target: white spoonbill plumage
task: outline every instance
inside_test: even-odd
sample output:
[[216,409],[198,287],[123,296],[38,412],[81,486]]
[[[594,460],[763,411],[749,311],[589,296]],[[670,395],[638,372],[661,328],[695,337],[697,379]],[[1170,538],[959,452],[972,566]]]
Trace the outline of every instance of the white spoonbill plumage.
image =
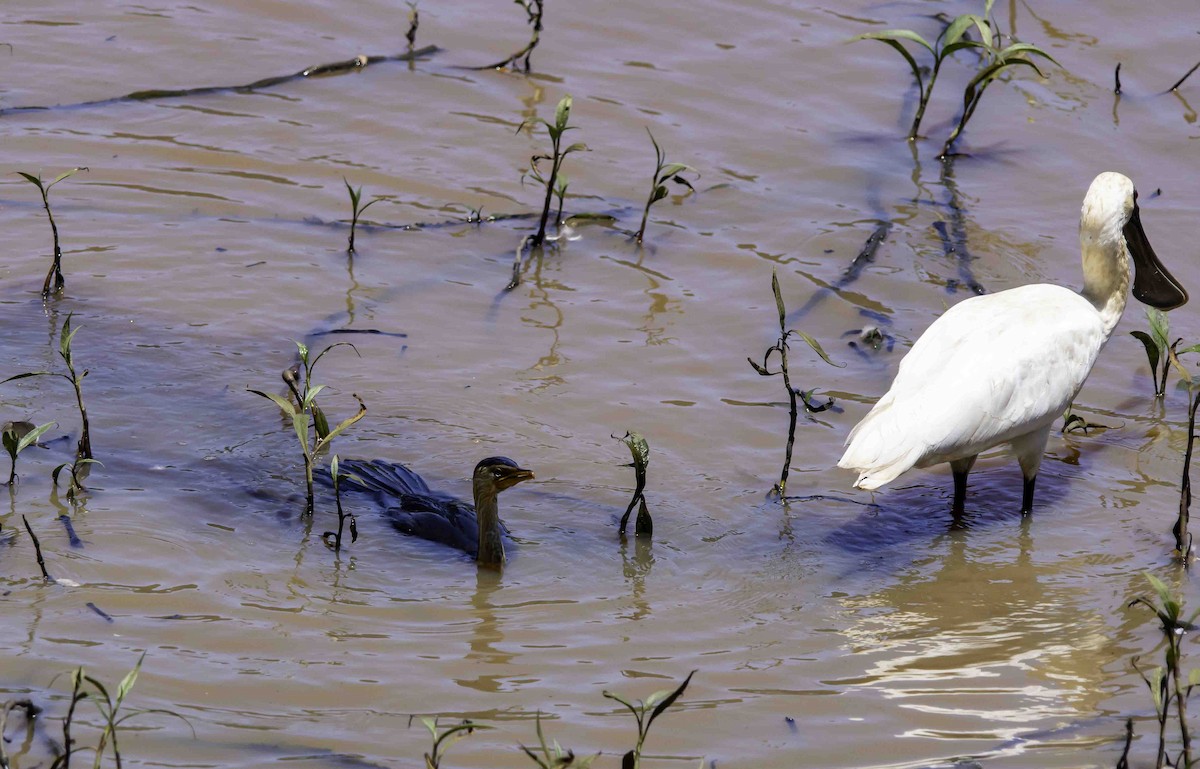
[[1051,284],[1029,285],[967,299],[949,309],[926,330],[903,358],[891,388],[849,434],[839,466],[860,472],[855,487],[875,490],[910,469],[950,462],[954,480],[954,515],[963,513],[968,473],[980,452],[1007,443],[1018,462],[1024,478],[1022,514],[1031,512],[1035,481],[1053,423],[1063,414],[1080,389],[1126,307],[1131,256],[1134,268],[1133,295],[1141,302],[1166,311],[1187,303],[1187,293],[1158,260],[1142,229],[1136,192],[1131,181],[1121,173],[1107,172],[1095,177],[1083,202],[1079,231],[1084,281],[1082,292]]

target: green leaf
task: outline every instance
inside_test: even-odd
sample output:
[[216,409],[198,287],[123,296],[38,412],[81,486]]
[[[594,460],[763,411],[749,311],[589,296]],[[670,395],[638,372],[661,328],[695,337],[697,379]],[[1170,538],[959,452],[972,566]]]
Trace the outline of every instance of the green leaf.
[[118,707],[121,704],[125,697],[135,684],[141,667],[145,657],[146,652],[143,652],[135,665],[119,684],[115,702]]
[[786,314],[784,302],[782,298],[779,282],[777,276],[777,272],[773,267],[772,280],[772,289],[776,303],[779,320],[781,328],[784,328]]
[[355,414],[341,422],[329,432],[326,436],[321,439],[321,444],[326,444],[349,427],[364,417],[367,412],[365,404],[359,399],[359,411]]
[[693,171],[695,170],[686,164],[678,163],[671,163],[662,168],[660,172],[660,179],[664,181],[675,175],[685,171]]
[[[915,59],[905,46],[896,40],[888,38],[875,36],[869,34],[862,35],[854,39],[876,39],[887,44],[895,50],[900,53],[909,65],[912,73],[917,82],[918,89],[924,96],[925,92],[925,88],[921,70]],[[928,43],[924,44],[928,47]]]
[[30,445],[36,442],[38,438],[57,423],[51,422],[36,427],[21,437],[16,447],[16,452],[19,453]]
[[324,439],[329,433],[329,425],[324,411],[314,401],[311,405],[311,410],[315,429],[317,433],[318,439]]
[[557,104],[555,115],[555,124],[559,133],[566,129],[572,106],[572,97],[568,94]]
[[3,431],[0,435],[0,440],[5,450],[15,462],[17,456],[19,452],[18,448],[18,442],[17,433],[10,429]]
[[1180,355],[1188,353],[1195,353],[1200,352],[1200,344],[1196,344],[1179,350],[1178,349],[1176,355]]
[[622,769],[636,769],[637,763],[636,755],[634,750],[630,750],[623,755],[621,765]]
[[[935,53],[933,46],[917,33],[911,30],[903,29],[891,29],[882,31],[864,33],[856,36],[851,40],[877,40],[889,43],[898,44],[902,40],[912,41],[920,45],[931,53]],[[901,50],[907,54],[907,50],[900,46]],[[907,56],[911,59],[911,55]]]
[[249,392],[259,395],[275,403],[286,416],[294,416],[296,413],[296,406],[290,401],[273,393],[269,393],[262,391],[248,388]]
[[665,198],[669,195],[669,191],[667,187],[660,184],[654,190],[651,197],[651,204]]
[[570,153],[578,151],[589,151],[589,148],[583,143],[577,142],[572,144],[560,153],[561,156],[565,156]]
[[1143,331],[1131,331],[1130,335],[1142,342],[1151,368],[1152,374],[1157,371],[1160,354],[1159,348],[1150,335]]
[[1146,314],[1151,331],[1152,337],[1161,350],[1166,349],[1169,344],[1169,320],[1166,314],[1157,308],[1147,307]]
[[46,188],[47,190],[59,182],[69,177],[82,170],[87,171],[88,167],[76,167],[57,176]]
[[650,449],[646,440],[641,434],[632,431],[628,431],[625,436],[619,439],[630,449],[633,461],[636,468],[643,471],[648,466]]
[[303,401],[301,404],[301,410],[308,410],[314,407],[315,399],[320,392],[325,389],[326,385],[316,385],[307,389],[304,395]]
[[793,332],[800,336],[814,351],[816,351],[823,361],[832,366],[842,368],[846,364],[837,364],[833,362],[825,352],[819,343],[813,338],[802,331],[794,330]]
[[964,14],[957,17],[948,25],[944,28],[937,41],[941,49],[941,54],[939,58],[943,58],[950,53],[946,48],[959,42],[966,30],[974,24],[979,17],[969,14]]
[[[687,687],[696,671],[694,669],[675,690],[666,695],[664,699],[655,706],[651,714],[647,723],[647,730],[657,717],[667,710],[683,693]],[[650,707],[650,702],[648,699],[645,706]]]
[[765,376],[770,376],[775,375],[764,367],[748,357],[747,359],[750,364],[760,375]]
[[0,385],[8,382],[31,377],[51,375],[55,375],[55,372],[43,371],[39,371],[35,372],[28,372],[12,376],[0,381]]
[[40,176],[34,176],[25,172],[19,171],[17,173],[31,183],[37,186],[41,191],[43,188],[43,183]]

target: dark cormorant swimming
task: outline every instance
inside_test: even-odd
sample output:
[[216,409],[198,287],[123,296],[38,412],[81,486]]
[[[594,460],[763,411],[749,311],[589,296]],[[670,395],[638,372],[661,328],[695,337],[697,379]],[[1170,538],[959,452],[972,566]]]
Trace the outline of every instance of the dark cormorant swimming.
[[507,457],[489,457],[479,462],[472,475],[474,506],[443,492],[432,490],[420,476],[405,466],[381,461],[342,460],[338,472],[354,474],[362,483],[343,478],[343,487],[373,492],[385,508],[385,513],[398,531],[466,551],[482,564],[501,565],[505,560],[503,538],[507,531],[498,516],[498,494],[516,484],[535,476]]

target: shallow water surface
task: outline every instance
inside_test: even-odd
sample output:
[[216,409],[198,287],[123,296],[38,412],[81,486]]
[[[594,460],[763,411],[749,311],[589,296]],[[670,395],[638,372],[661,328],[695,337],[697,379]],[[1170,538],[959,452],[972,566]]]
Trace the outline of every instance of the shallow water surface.
[[[1196,60],[1194,10],[1188,3],[997,3],[1002,30],[1047,48],[1063,67],[1001,78],[987,92],[950,167],[935,158],[959,107],[971,57],[947,63],[917,144],[903,140],[915,104],[903,61],[880,43],[845,41],[864,31],[906,26],[936,36],[936,15],[978,11],[971,3],[672,2],[613,6],[550,3],[531,73],[466,70],[516,51],[528,36],[520,8],[505,2],[422,3],[418,41],[436,54],[255,91],[41,110],[12,109],[98,101],[134,91],[240,84],[322,63],[403,51],[404,4],[193,0],[187,3],[7,3],[0,16],[6,76],[0,90],[0,218],[8,245],[0,255],[0,377],[58,367],[57,332],[71,313],[98,465],[78,506],[54,493],[49,471],[69,457],[79,423],[68,384],[49,376],[0,386],[0,420],[57,421],[48,446],[21,454],[21,482],[0,509],[0,692],[36,700],[50,716],[34,741],[9,743],[19,766],[35,765],[57,732],[74,666],[113,684],[147,652],[129,706],[173,710],[191,723],[144,715],[120,742],[131,766],[416,766],[430,741],[412,714],[490,725],[452,748],[448,766],[526,766],[539,712],[548,736],[615,767],[637,731],[605,690],[642,698],[698,670],[684,697],[651,730],[646,764],[776,767],[931,767],[974,759],[990,767],[1113,766],[1126,714],[1140,717],[1135,752],[1150,760],[1151,704],[1129,658],[1153,652],[1156,630],[1132,599],[1147,592],[1147,569],[1198,597],[1169,559],[1186,427],[1186,391],[1174,386],[1155,403],[1142,348],[1127,332],[1146,327],[1141,307],[1132,303],[1074,408],[1109,429],[1052,437],[1032,519],[1019,518],[1020,476],[1012,460],[988,456],[974,470],[966,526],[952,527],[948,470],[914,471],[875,495],[851,490],[852,475],[834,468],[846,433],[885,389],[907,347],[948,306],[972,294],[1037,281],[1080,284],[1076,230],[1081,199],[1096,172],[1119,169],[1139,184],[1145,228],[1158,253],[1184,284],[1200,292],[1194,249],[1198,80],[1162,94]],[[301,516],[302,469],[289,425],[249,389],[281,390],[280,372],[295,361],[294,339],[334,348],[316,368],[326,411],[341,420],[363,399],[370,413],[335,443],[340,455],[407,462],[438,488],[469,496],[469,471],[482,456],[508,454],[538,476],[500,498],[518,546],[502,575],[392,530],[372,501],[351,497],[361,537],[336,557],[319,538],[336,520],[326,491],[311,522]],[[616,215],[530,261],[516,290],[503,292],[528,217],[468,224],[468,216],[536,213],[541,196],[521,175],[548,142],[536,126],[566,93],[574,97],[571,138],[591,148],[567,158],[568,212]],[[791,324],[820,340],[840,368],[793,344],[792,381],[837,405],[800,421],[786,505],[766,498],[782,461],[788,414],[780,382],[750,369],[778,334],[770,284],[777,269]],[[626,448],[611,437],[633,429],[649,438],[653,542],[619,542],[615,528],[634,482]],[[695,195],[676,189],[652,210],[644,248],[631,243],[653,167],[648,127],[670,158],[699,169]],[[66,294],[42,305],[51,234],[34,188],[11,171],[57,173],[88,166],[51,190],[64,250]],[[344,178],[376,198],[348,258]],[[43,584],[21,516],[38,531],[50,573],[79,585]],[[1197,339],[1192,307],[1173,313],[1172,336]],[[869,324],[891,340],[877,351],[849,344]],[[873,258],[850,265],[882,224],[890,227]],[[68,514],[82,546],[72,547],[59,515]],[[1111,93],[1118,61],[1124,94]]]

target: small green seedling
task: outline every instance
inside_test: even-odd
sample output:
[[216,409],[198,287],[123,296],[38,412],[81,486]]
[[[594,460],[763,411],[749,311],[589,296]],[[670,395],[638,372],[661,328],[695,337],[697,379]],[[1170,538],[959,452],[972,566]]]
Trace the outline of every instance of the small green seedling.
[[48,299],[51,293],[60,293],[66,284],[61,269],[62,254],[57,226],[48,199],[50,189],[58,183],[80,171],[87,171],[87,167],[76,167],[59,175],[52,181],[47,184],[42,179],[40,173],[36,176],[25,172],[16,172],[21,176],[37,187],[42,197],[44,208],[47,214],[52,231],[53,243],[53,261],[44,283],[42,294],[43,299]]
[[1185,380],[1190,379],[1190,375],[1178,359],[1179,355],[1200,352],[1200,343],[1179,350],[1178,346],[1182,341],[1181,337],[1169,342],[1170,324],[1167,314],[1155,308],[1147,308],[1146,313],[1150,332],[1134,331],[1129,333],[1140,341],[1144,346],[1149,364],[1156,398],[1164,398],[1169,368],[1173,365]]
[[512,55],[491,65],[471,68],[476,70],[493,69],[504,69],[510,66],[517,67],[519,61],[524,57],[524,62],[521,66],[526,73],[530,72],[530,57],[540,40],[540,34],[543,29],[544,0],[513,0],[516,4],[522,7],[527,16],[527,21],[531,29],[531,39],[527,45]]
[[33,444],[48,430],[57,423],[51,422],[35,427],[31,422],[9,422],[4,425],[0,438],[3,444],[5,451],[9,454],[11,462],[10,476],[6,484],[12,486],[17,479],[16,470],[17,458],[21,451]]
[[[1039,47],[1023,43],[1013,43],[1001,49],[999,34],[993,31],[993,24],[989,19],[994,0],[987,0],[983,15],[964,14],[954,18],[931,44],[915,31],[904,29],[894,29],[857,35],[853,40],[877,40],[888,45],[902,55],[916,79],[919,93],[918,107],[907,138],[912,141],[918,138],[921,122],[943,63],[957,51],[973,48],[980,56],[976,72],[965,87],[963,95],[963,110],[959,120],[943,147],[941,156],[945,157],[973,114],[987,87],[1006,70],[1018,66],[1027,66],[1044,76],[1031,57],[1038,56],[1057,64],[1051,56]],[[927,83],[923,75],[926,69],[919,65],[905,43],[914,43],[934,58]],[[973,27],[978,33],[979,41],[966,36]]]
[[59,376],[70,382],[73,386],[81,419],[81,434],[77,447],[76,456],[77,460],[91,460],[93,456],[90,440],[90,431],[88,417],[83,399],[81,385],[82,381],[88,374],[87,370],[77,374],[73,361],[72,341],[79,328],[72,329],[72,314],[68,314],[60,332],[59,352],[66,365],[68,373],[42,371],[21,373],[0,381],[1,384],[20,379],[39,376]]
[[[554,196],[558,194],[560,202],[559,215],[555,225],[561,224],[562,199],[565,195],[567,183],[565,177],[559,178],[563,161],[570,153],[587,150],[586,144],[578,143],[571,144],[564,149],[562,145],[562,138],[566,131],[578,128],[568,124],[572,107],[572,98],[568,95],[558,102],[555,112],[555,119],[553,124],[543,119],[523,122],[518,128],[518,132],[531,122],[538,122],[545,126],[551,141],[551,155],[535,155],[531,157],[530,168],[522,177],[523,181],[526,175],[539,183],[545,190],[544,202],[537,233],[527,242],[530,249],[542,246],[546,239],[546,231]],[[548,175],[544,174],[539,164],[543,161],[550,161],[550,170]]]
[[[303,455],[307,497],[305,514],[312,514],[314,505],[313,470],[316,458],[327,448],[335,437],[365,416],[366,408],[362,400],[355,394],[359,409],[357,413],[339,423],[331,429],[323,411],[316,402],[316,397],[326,385],[313,385],[312,372],[317,362],[334,347],[347,346],[357,351],[353,344],[343,342],[330,345],[310,360],[309,349],[304,343],[296,342],[301,363],[283,372],[283,378],[295,400],[291,400],[275,394],[253,389],[248,390],[275,403],[285,416],[290,418]],[[303,382],[298,381],[303,370]],[[313,426],[310,440],[310,422]]]
[[356,189],[343,177],[343,180],[348,192],[352,206],[352,215],[348,246],[348,253],[353,254],[355,251],[355,241],[356,227],[361,214],[368,208],[381,200],[380,198],[375,198],[366,204],[360,206],[362,191],[361,186]]
[[539,743],[539,753],[522,744],[521,748],[527,756],[531,758],[540,769],[588,769],[600,753],[589,756],[576,756],[572,750],[563,750],[557,741],[548,745],[542,729],[539,710],[535,716],[536,730]]
[[[439,769],[446,752],[453,745],[471,734],[476,730],[481,730],[491,728],[485,725],[476,724],[468,720],[464,720],[459,724],[442,729],[439,727],[437,718],[420,717],[420,721],[431,734],[433,742],[430,752],[424,754],[425,764],[425,769]],[[409,727],[413,718],[409,718]]]
[[643,240],[647,224],[648,216],[651,206],[658,201],[667,197],[669,190],[666,185],[668,180],[685,187],[691,191],[695,191],[691,183],[681,175],[686,172],[691,172],[695,173],[695,169],[681,163],[667,163],[665,153],[658,144],[648,127],[647,132],[650,137],[655,150],[656,158],[656,168],[652,178],[652,182],[649,195],[646,202],[640,226],[635,235],[636,242],[640,244]]
[[69,469],[66,497],[70,502],[75,502],[86,489],[82,482],[87,476],[90,471],[90,465],[95,464],[103,466],[98,460],[83,458],[78,458],[74,461],[60,464],[52,470],[52,480],[55,486],[59,486],[59,480],[63,470]]
[[352,543],[356,542],[358,534],[355,515],[344,512],[340,492],[340,483],[343,479],[351,481],[361,486],[367,485],[357,474],[339,472],[339,456],[335,453],[330,460],[330,473],[335,494],[336,508],[338,516],[338,528],[336,532],[329,531],[322,534],[322,539],[326,545],[336,552],[340,553],[345,522],[348,520]]
[[644,437],[635,432],[627,432],[623,437],[617,438],[629,448],[633,461],[627,466],[635,468],[635,490],[627,508],[620,521],[619,534],[624,537],[628,521],[634,508],[638,506],[638,514],[635,524],[635,536],[651,536],[653,532],[653,525],[644,496],[649,458],[649,446]]
[[[1193,767],[1190,732],[1187,717],[1187,702],[1193,689],[1200,684],[1200,670],[1193,670],[1184,678],[1181,667],[1184,634],[1194,629],[1199,610],[1184,618],[1182,600],[1172,594],[1171,590],[1159,579],[1147,572],[1145,576],[1155,592],[1155,598],[1138,597],[1129,606],[1142,605],[1150,609],[1158,619],[1164,642],[1163,665],[1144,671],[1138,664],[1138,657],[1133,658],[1133,665],[1151,692],[1158,724],[1158,745],[1156,767]],[[1168,754],[1167,723],[1176,720],[1182,748],[1180,754],[1172,759]],[[1172,705],[1175,712],[1172,720]]]
[[[790,409],[790,419],[784,464],[781,473],[780,481],[772,488],[782,499],[786,492],[786,484],[790,468],[798,416],[798,400],[802,401],[807,412],[814,413],[826,410],[834,404],[831,398],[824,403],[817,403],[812,398],[816,390],[804,391],[792,387],[788,365],[788,338],[794,334],[801,337],[819,356],[824,362],[832,366],[836,366],[815,339],[801,331],[786,328],[786,312],[776,272],[772,272],[772,288],[777,308],[780,328],[780,336],[776,343],[765,352],[762,365],[748,358],[750,365],[762,376],[782,375],[784,385],[789,397]],[[778,353],[780,358],[780,370],[772,372],[768,368],[771,353]]]
[[102,765],[103,758],[111,744],[111,753],[117,767],[123,765],[118,741],[119,729],[128,719],[147,714],[167,715],[181,720],[195,733],[188,720],[176,712],[165,709],[152,709],[133,711],[119,716],[121,708],[136,682],[145,657],[144,651],[132,670],[119,682],[114,697],[102,682],[86,673],[83,667],[76,668],[71,674],[72,692],[69,707],[63,723],[63,753],[51,764],[51,769],[68,769],[76,740],[71,735],[76,706],[87,698],[95,704],[104,724],[96,746],[91,750],[94,756],[93,767],[97,769]]
[[639,769],[643,747],[652,723],[673,704],[683,694],[696,671],[692,670],[678,687],[655,692],[643,701],[639,701],[635,704],[620,696],[608,691],[603,692],[604,697],[617,701],[632,713],[637,723],[638,735],[636,746],[625,754],[622,759],[622,769]]

